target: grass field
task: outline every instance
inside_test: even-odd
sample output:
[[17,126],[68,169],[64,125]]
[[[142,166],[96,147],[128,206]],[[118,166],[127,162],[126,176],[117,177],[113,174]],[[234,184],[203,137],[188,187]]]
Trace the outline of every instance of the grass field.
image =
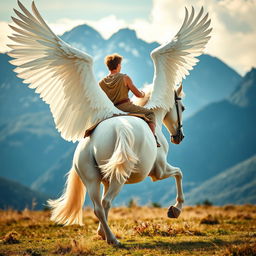
[[5,211],[0,211],[0,256],[7,255],[39,256],[44,255],[99,255],[103,256],[108,255],[134,255],[138,256],[147,255],[199,255],[203,256],[208,255],[232,255],[236,256],[243,255],[256,255],[256,206],[252,205],[236,206],[232,205],[228,205],[223,207],[205,206],[185,207],[183,212],[178,219],[168,219],[166,216],[167,209],[161,208],[139,207],[135,206],[130,208],[123,207],[111,209],[109,219],[110,226],[118,238],[122,243],[122,247],[114,247],[108,244],[97,236],[96,232],[98,221],[94,215],[92,210],[88,208],[84,210],[84,226],[70,226],[64,227],[56,225],[49,221],[50,211],[32,211],[26,210],[19,212],[11,210]]

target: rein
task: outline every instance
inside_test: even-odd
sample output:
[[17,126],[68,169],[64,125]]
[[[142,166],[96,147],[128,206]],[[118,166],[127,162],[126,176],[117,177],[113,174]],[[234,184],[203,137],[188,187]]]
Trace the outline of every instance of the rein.
[[172,135],[171,137],[173,142],[175,143],[175,141],[177,141],[181,142],[183,140],[184,136],[181,130],[181,129],[183,125],[181,123],[179,110],[178,105],[178,100],[181,100],[180,96],[179,98],[176,92],[175,93],[175,105],[177,113],[178,120],[178,124],[177,133],[176,135]]
[[177,113],[178,121],[178,132],[182,127],[180,117],[180,115],[178,107],[178,100],[181,100],[181,98],[177,96],[176,92],[175,94],[175,104]]

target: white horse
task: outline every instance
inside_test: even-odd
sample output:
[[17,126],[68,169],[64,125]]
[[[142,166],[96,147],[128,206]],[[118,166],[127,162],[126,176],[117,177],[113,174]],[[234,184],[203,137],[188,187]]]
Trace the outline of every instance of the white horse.
[[[73,165],[69,173],[66,188],[64,193],[58,200],[48,202],[52,208],[52,220],[64,224],[82,224],[82,209],[86,188],[94,205],[95,214],[99,218],[100,222],[98,233],[110,243],[115,244],[119,243],[111,231],[107,223],[108,212],[112,201],[118,193],[124,184],[139,182],[150,176],[154,181],[174,176],[177,184],[177,202],[168,212],[169,217],[178,217],[180,213],[184,199],[182,189],[182,174],[180,169],[169,165],[166,161],[168,149],[168,144],[160,130],[163,122],[172,136],[172,142],[179,143],[183,139],[182,126],[182,105],[181,101],[182,87],[176,88],[198,61],[197,57],[201,54],[210,37],[208,14],[203,16],[203,7],[196,17],[193,6],[190,14],[186,11],[184,22],[174,39],[153,50],[151,54],[154,64],[154,78],[151,90],[143,100],[136,103],[151,109],[155,112],[157,122],[156,131],[161,147],[157,148],[154,136],[145,122],[137,117],[125,116],[110,117],[124,113],[115,107],[98,85],[93,72],[93,58],[86,53],[78,50],[67,44],[52,31],[41,16],[33,1],[31,14],[18,0],[18,5],[23,13],[14,9],[18,18],[12,17],[16,26],[9,25],[15,33],[9,37],[15,44],[7,45],[13,50],[7,53],[14,59],[9,62],[17,66],[14,71],[46,102],[50,107],[56,126],[62,137],[68,141],[79,141],[73,160]],[[83,139],[85,130],[103,120],[89,138]],[[103,199],[100,198],[100,183],[104,184]]]
[[[61,197],[54,201],[48,201],[53,210],[51,219],[58,223],[65,224],[82,224],[82,208],[84,201],[86,189],[94,205],[94,212],[100,222],[98,230],[98,234],[112,244],[118,244],[119,242],[111,231],[107,223],[108,213],[112,202],[119,192],[124,184],[131,184],[140,182],[149,176],[155,181],[174,176],[176,180],[177,190],[176,205],[170,208],[169,213],[169,217],[178,217],[181,210],[184,199],[182,188],[182,173],[180,169],[172,166],[166,161],[169,146],[167,141],[162,132],[161,128],[164,123],[171,135],[176,135],[179,133],[181,121],[183,106],[180,98],[176,98],[177,105],[168,111],[160,108],[154,111],[157,122],[156,131],[161,147],[157,149],[155,139],[146,122],[137,117],[127,116],[123,116],[111,118],[100,123],[90,137],[79,142],[74,155],[72,168],[69,172],[65,191]],[[104,185],[104,191],[101,199],[100,186],[102,182]],[[176,144],[180,142],[183,136],[174,138]],[[178,96],[182,94],[181,87],[177,91]],[[144,98],[143,102],[136,102],[141,104],[146,103]],[[148,94],[146,98],[150,98]]]

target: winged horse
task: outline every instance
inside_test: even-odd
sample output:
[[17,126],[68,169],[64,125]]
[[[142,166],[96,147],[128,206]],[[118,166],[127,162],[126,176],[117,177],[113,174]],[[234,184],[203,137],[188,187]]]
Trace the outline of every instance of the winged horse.
[[[176,204],[170,207],[168,213],[168,217],[178,217],[181,211],[184,200],[182,188],[182,173],[180,168],[172,166],[167,162],[168,143],[161,130],[162,124],[166,126],[171,136],[171,141],[177,144],[183,139],[182,120],[182,112],[185,108],[182,104],[183,86],[178,86],[198,61],[197,57],[201,54],[210,37],[210,21],[202,8],[196,16],[193,6],[191,13],[185,8],[185,18],[182,26],[173,39],[153,50],[151,54],[154,64],[154,73],[153,84],[148,88],[144,89],[146,96],[135,103],[153,110],[157,119],[156,133],[161,145],[160,149],[156,147],[156,141],[146,122],[137,117],[120,115],[124,113],[116,108],[97,84],[93,71],[93,58],[88,54],[74,48],[63,41],[50,29],[40,14],[34,2],[32,2],[32,12],[28,11],[20,1],[17,2],[22,12],[14,9],[18,18],[12,17],[16,26],[9,25],[15,33],[9,37],[15,43],[8,45],[12,50],[7,54],[13,58],[10,63],[17,66],[14,70],[28,87],[34,89],[49,106],[57,129],[66,141],[79,142],[74,154],[72,166],[68,174],[66,185],[63,194],[58,200],[48,200],[51,210],[51,220],[64,225],[75,224],[82,224],[82,208],[87,190],[94,206],[94,212],[99,220],[98,234],[110,244],[119,244],[107,221],[111,203],[125,184],[129,184],[141,182],[149,175],[153,181],[164,179],[173,176],[176,180],[177,193]],[[89,127],[99,123],[91,136],[84,138],[84,133]],[[102,198],[100,191],[101,182],[104,186]]]

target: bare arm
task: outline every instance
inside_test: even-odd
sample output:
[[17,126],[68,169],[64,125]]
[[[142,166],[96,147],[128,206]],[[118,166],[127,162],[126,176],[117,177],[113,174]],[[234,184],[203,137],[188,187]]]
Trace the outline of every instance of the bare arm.
[[142,91],[138,90],[136,86],[133,83],[130,77],[129,76],[125,76],[124,78],[125,80],[125,84],[133,93],[136,97],[143,98],[145,95],[146,94]]

